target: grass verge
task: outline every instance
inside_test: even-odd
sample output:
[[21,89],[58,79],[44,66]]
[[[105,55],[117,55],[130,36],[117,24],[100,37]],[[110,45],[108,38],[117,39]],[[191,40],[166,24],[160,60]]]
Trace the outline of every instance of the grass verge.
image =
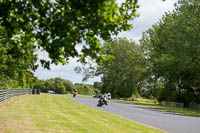
[[[93,98],[94,95],[83,95],[79,94],[75,97],[78,97],[89,98]],[[73,96],[73,94],[66,94],[66,96]]]
[[162,106],[158,104],[153,102],[153,100],[144,100],[138,99],[140,100],[131,101],[119,100],[122,102],[133,104],[139,105],[144,107],[147,108],[155,109],[167,112],[171,112],[175,114],[184,115],[189,116],[200,117],[200,110],[196,109],[182,108],[174,107]]
[[126,119],[118,117],[109,113],[104,112],[78,103],[74,101],[66,96],[52,95],[43,94],[41,95],[30,95],[22,96],[15,98],[0,108],[0,133],[61,133],[162,133],[164,132],[142,125],[138,124]]

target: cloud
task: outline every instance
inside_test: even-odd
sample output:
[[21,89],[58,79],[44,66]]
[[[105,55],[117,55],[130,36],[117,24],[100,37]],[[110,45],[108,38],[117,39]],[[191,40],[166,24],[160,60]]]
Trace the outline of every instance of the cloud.
[[142,33],[149,29],[153,24],[157,23],[162,16],[165,12],[172,11],[174,8],[174,3],[178,0],[168,0],[164,2],[161,0],[139,0],[139,3],[140,7],[137,12],[141,15],[140,16],[134,20],[129,23],[132,23],[133,25],[133,29],[129,31],[123,32],[122,32],[118,35],[121,37],[125,37],[130,38],[134,40],[138,43],[142,36]]

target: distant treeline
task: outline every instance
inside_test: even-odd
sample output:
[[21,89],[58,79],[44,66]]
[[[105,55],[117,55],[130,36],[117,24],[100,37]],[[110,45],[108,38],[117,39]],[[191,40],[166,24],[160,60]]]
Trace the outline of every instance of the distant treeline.
[[65,79],[57,78],[50,78],[52,79],[42,80],[38,80],[34,83],[34,87],[32,88],[36,89],[40,89],[42,93],[43,92],[47,92],[48,90],[52,90],[56,92],[54,93],[61,94],[66,94],[73,93],[73,92],[75,89],[78,90],[78,93],[84,95],[91,95],[100,93],[100,90],[98,88],[94,88],[94,86],[93,85],[78,83],[74,84],[70,81]]

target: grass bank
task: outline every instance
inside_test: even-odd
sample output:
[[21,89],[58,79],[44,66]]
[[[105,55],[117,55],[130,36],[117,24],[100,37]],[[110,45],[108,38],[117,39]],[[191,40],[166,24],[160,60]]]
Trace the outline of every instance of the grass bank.
[[164,133],[161,131],[144,126],[108,113],[80,104],[74,101],[66,96],[52,95],[43,94],[41,95],[29,95],[17,97],[0,107],[0,133]]
[[120,101],[128,103],[133,104],[139,105],[147,108],[156,109],[167,112],[172,112],[176,114],[184,115],[189,116],[200,117],[200,110],[196,109],[182,108],[172,107],[162,106],[157,103],[153,100],[144,99],[138,98],[140,99],[135,99],[134,103],[133,101],[120,100]]

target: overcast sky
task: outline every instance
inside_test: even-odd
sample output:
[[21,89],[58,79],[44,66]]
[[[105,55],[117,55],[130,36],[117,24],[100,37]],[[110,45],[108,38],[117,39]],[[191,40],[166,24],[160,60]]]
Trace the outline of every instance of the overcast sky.
[[[140,7],[137,11],[140,15],[139,17],[132,21],[133,25],[133,29],[129,31],[123,32],[122,32],[117,36],[120,37],[126,37],[133,40],[138,43],[142,36],[142,33],[149,29],[154,24],[160,19],[165,12],[172,11],[174,8],[174,2],[178,1],[176,0],[167,0],[164,2],[161,0],[138,0],[139,2]],[[50,78],[59,77],[70,80],[74,83],[82,83],[82,77],[84,76],[73,71],[76,66],[81,66],[81,64],[76,62],[76,59],[74,59],[70,58],[69,64],[62,66],[63,65],[54,66],[56,65],[51,65],[51,70],[47,70],[40,67],[36,70],[35,75],[36,76],[40,79],[46,79]],[[93,82],[98,81],[100,81],[100,77],[99,77],[88,80],[89,81],[83,83],[86,83],[93,84]],[[46,54],[42,51],[39,55],[40,58],[46,58]]]

